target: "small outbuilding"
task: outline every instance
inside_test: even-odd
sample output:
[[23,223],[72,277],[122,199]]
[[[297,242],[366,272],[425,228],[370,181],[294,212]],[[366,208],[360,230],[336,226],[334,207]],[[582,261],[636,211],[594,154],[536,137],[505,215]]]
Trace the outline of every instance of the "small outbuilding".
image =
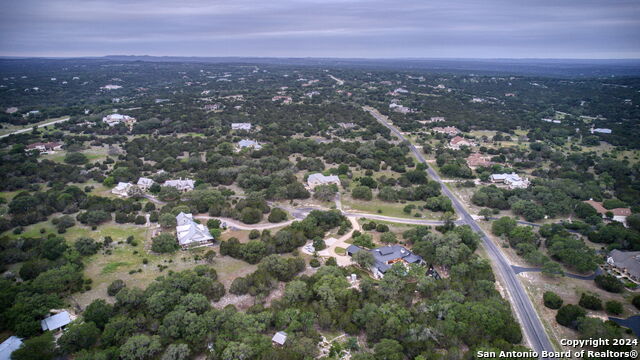
[[69,324],[72,320],[70,314],[66,311],[62,312],[46,318],[41,321],[41,327],[43,331],[54,331],[64,327]]
[[286,332],[282,331],[278,331],[272,338],[272,342],[274,345],[283,346],[285,343],[287,339],[287,335]]

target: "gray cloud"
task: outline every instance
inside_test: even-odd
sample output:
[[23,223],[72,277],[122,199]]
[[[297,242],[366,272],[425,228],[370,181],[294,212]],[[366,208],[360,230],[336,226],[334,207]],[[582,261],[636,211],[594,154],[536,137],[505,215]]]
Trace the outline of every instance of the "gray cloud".
[[251,0],[6,0],[0,6],[0,55],[61,56],[87,56],[113,54],[131,54],[205,56],[312,56],[335,57],[481,57],[640,58],[640,3],[636,0],[453,0],[445,1],[423,0],[275,0],[269,1]]

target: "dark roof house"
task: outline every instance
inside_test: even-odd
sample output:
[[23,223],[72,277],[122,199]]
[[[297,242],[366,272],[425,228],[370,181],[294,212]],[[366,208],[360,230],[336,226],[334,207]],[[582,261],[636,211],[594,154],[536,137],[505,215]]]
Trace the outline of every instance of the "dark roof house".
[[355,245],[351,245],[346,249],[348,255],[352,256],[359,251],[368,251],[374,256],[374,264],[371,269],[375,277],[382,277],[391,267],[394,263],[399,262],[407,264],[424,264],[424,261],[422,257],[399,245],[389,245],[370,250],[365,250]]

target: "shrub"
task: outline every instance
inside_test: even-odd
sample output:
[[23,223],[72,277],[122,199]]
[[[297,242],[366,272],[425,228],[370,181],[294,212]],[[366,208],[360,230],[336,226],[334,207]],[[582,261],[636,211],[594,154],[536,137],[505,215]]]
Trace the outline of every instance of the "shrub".
[[174,236],[170,234],[163,233],[153,238],[151,248],[153,252],[160,253],[171,253],[175,252],[178,248],[178,244]]
[[316,268],[320,266],[321,265],[318,259],[316,258],[312,258],[314,259],[311,259],[309,263],[311,267]]
[[387,225],[383,224],[378,224],[376,227],[376,231],[379,232],[384,233],[389,231],[389,227]]
[[99,247],[98,243],[96,243],[94,239],[87,237],[81,237],[75,242],[74,246],[78,251],[81,255],[88,256],[92,255],[97,253]]
[[123,280],[117,279],[112,282],[108,287],[107,292],[109,296],[114,296],[121,290],[126,287],[126,285]]
[[602,307],[602,302],[600,298],[594,295],[590,294],[583,293],[581,296],[579,303],[580,306],[590,310],[602,310],[603,306]]
[[617,301],[613,300],[611,301],[607,301],[605,304],[605,309],[607,313],[614,315],[618,315],[623,313],[623,304]]
[[370,188],[366,186],[356,186],[352,191],[352,197],[355,199],[367,200],[368,201],[372,199],[372,193],[371,188]]
[[556,315],[556,321],[560,324],[567,327],[575,328],[577,324],[578,319],[586,316],[586,311],[580,307],[572,304],[569,304],[564,306],[559,309]]
[[543,294],[543,298],[544,304],[547,307],[551,309],[559,309],[563,304],[563,299],[555,293],[550,291],[548,291]]
[[260,231],[255,229],[253,230],[251,230],[248,236],[250,240],[251,239],[256,239],[260,237]]
[[632,304],[638,309],[640,310],[640,295],[635,295],[632,300]]
[[287,213],[283,210],[279,208],[273,208],[270,213],[268,217],[268,221],[271,223],[276,223],[281,222],[287,219]]
[[601,274],[596,276],[594,280],[597,286],[609,292],[618,293],[622,292],[624,286],[622,282],[615,277],[609,274]]

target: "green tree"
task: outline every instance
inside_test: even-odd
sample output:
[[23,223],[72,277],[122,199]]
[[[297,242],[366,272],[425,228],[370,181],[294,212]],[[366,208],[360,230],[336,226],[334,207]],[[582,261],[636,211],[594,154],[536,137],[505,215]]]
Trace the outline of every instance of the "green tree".
[[278,223],[283,221],[287,219],[288,215],[287,215],[286,211],[283,210],[279,208],[276,207],[272,209],[268,217],[268,221],[271,223]]
[[65,162],[69,164],[80,165],[85,164],[88,162],[88,158],[83,153],[75,152],[69,152],[65,155],[64,162]]
[[563,299],[555,293],[550,291],[546,291],[543,295],[543,299],[544,303],[545,306],[551,309],[559,309],[563,304]]
[[100,331],[96,325],[92,322],[86,322],[78,324],[74,323],[69,325],[58,340],[57,342],[63,352],[67,354],[74,353],[82,349],[87,349],[95,344],[100,336]]
[[244,207],[246,208],[243,208],[240,215],[240,219],[243,223],[248,224],[255,224],[261,221],[263,215],[262,211],[256,208],[248,207]]
[[152,239],[152,244],[151,248],[153,252],[160,253],[172,253],[176,251],[179,247],[176,238],[172,234],[162,233]]
[[372,254],[368,251],[363,249],[353,254],[353,261],[354,261],[363,268],[368,269],[373,265],[375,260]]
[[607,313],[614,315],[619,315],[623,313],[623,306],[620,302],[613,300],[605,302],[605,309]]
[[556,315],[556,321],[563,326],[575,328],[577,324],[578,319],[586,316],[586,311],[580,307],[576,305],[569,304],[561,307],[558,311]]
[[379,343],[374,346],[374,358],[377,360],[404,360],[405,358],[402,345],[398,341],[391,339],[382,339]]
[[161,215],[160,214],[158,221],[159,224],[164,228],[172,228],[176,227],[177,223],[176,217],[173,214],[169,213],[165,213]]
[[499,219],[492,222],[492,233],[497,236],[508,235],[517,225],[516,220],[509,217],[503,217]]
[[187,344],[170,344],[162,355],[161,360],[188,360],[191,352]]
[[158,336],[136,335],[131,337],[130,337],[120,349],[120,356],[122,360],[142,360],[151,359],[158,355],[162,351],[162,346],[160,342],[160,338]]
[[371,188],[370,188],[366,186],[356,186],[352,191],[352,197],[355,199],[365,200],[368,201],[372,199],[372,195]]
[[47,332],[42,335],[26,340],[20,348],[14,351],[11,355],[11,360],[50,360],[54,359],[56,352],[53,334],[53,332]]
[[391,232],[384,232],[380,237],[380,241],[386,244],[398,243],[397,242],[397,238],[395,233]]
[[84,256],[88,256],[96,254],[100,245],[93,239],[88,237],[81,237],[76,240],[74,246],[79,253]]
[[326,185],[320,185],[316,186],[313,190],[314,192],[313,197],[316,199],[323,201],[331,201],[335,196],[338,191],[337,185],[333,184],[328,184]]
[[584,293],[582,293],[579,303],[580,306],[587,309],[592,310],[602,310],[602,307],[603,308],[601,299],[595,295]]
[[97,299],[87,306],[87,307],[83,313],[84,320],[87,322],[92,322],[99,328],[104,330],[104,327],[109,321],[113,313],[113,306],[109,304],[108,305],[104,299]]

